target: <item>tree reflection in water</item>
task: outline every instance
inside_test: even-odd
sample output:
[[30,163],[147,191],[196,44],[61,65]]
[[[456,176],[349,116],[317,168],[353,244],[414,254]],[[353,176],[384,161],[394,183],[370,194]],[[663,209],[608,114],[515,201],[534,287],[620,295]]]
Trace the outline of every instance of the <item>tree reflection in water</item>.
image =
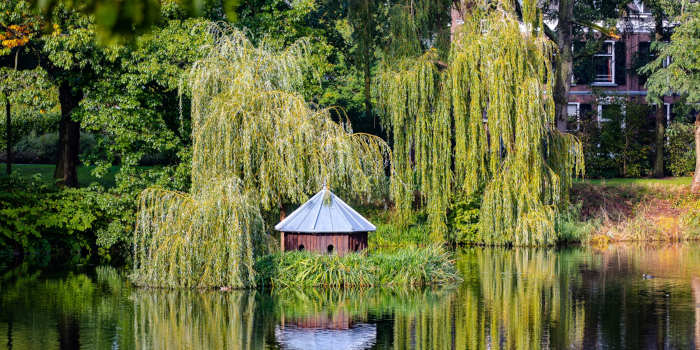
[[[399,290],[395,289],[238,291],[223,293],[216,291],[141,290],[132,288],[122,274],[111,268],[102,267],[82,273],[77,272],[52,275],[21,268],[0,275],[0,349],[73,348],[106,349],[194,349],[325,348],[332,343],[334,348],[419,349],[661,348],[690,349],[700,342],[700,315],[695,305],[700,303],[700,248],[691,244],[661,246],[621,245],[597,249],[576,247],[567,249],[497,249],[471,248],[458,251],[457,263],[465,281],[458,286],[434,290]],[[654,276],[646,279],[641,274]]]

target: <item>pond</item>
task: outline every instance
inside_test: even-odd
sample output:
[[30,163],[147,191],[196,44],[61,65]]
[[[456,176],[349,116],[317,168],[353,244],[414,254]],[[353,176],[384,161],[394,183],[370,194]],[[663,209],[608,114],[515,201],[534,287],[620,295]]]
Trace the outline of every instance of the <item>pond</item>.
[[143,290],[132,288],[118,270],[107,267],[60,273],[34,272],[19,268],[0,275],[0,349],[391,349],[596,349],[692,349],[700,340],[700,303],[700,246],[693,244],[669,245],[613,245],[605,248],[575,247],[552,249],[469,248],[457,251],[456,260],[464,281],[458,285],[438,290],[405,290],[375,289],[359,291],[319,290],[248,291],[218,292]]

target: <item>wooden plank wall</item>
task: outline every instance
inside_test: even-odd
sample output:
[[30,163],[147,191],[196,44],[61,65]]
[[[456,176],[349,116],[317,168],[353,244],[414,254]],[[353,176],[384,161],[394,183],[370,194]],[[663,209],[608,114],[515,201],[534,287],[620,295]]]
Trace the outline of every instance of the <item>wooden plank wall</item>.
[[367,248],[367,233],[363,232],[348,234],[310,234],[284,233],[284,251],[298,250],[303,244],[303,249],[306,250],[321,253],[328,253],[328,248],[331,244],[333,247],[332,252],[341,255],[341,256],[350,251],[354,251],[355,247],[359,251]]

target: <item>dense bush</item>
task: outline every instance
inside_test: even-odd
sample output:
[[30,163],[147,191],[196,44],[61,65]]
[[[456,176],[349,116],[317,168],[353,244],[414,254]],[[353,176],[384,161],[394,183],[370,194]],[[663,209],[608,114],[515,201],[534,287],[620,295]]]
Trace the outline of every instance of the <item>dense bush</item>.
[[447,236],[450,243],[457,244],[479,243],[481,241],[478,235],[478,228],[481,194],[479,191],[478,194],[473,196],[460,196],[455,202],[451,203],[448,215],[448,223],[449,231]]
[[[15,145],[14,149],[15,153],[14,160],[17,163],[39,163],[43,164],[54,163],[57,161],[58,153],[58,132],[53,132],[38,134],[33,131],[19,140]],[[81,132],[80,139],[80,146],[81,154],[92,152],[96,144],[96,136],[89,133]]]
[[673,176],[687,176],[693,173],[695,166],[695,154],[694,125],[689,123],[673,122],[666,130],[668,159],[667,166]]
[[57,161],[58,151],[58,132],[47,133],[38,135],[33,132],[19,140],[15,146],[15,161],[19,163],[51,163]]
[[96,185],[88,188],[70,189],[61,189],[48,185],[37,176],[28,181],[12,176],[3,179],[0,185],[0,249],[29,257],[39,255],[61,257],[61,262],[75,262],[98,257],[103,260],[110,260],[115,253],[121,258],[127,257],[130,243],[120,238],[132,230],[134,213],[133,201],[108,192]]
[[381,222],[371,221],[376,223],[377,228],[376,232],[370,232],[368,238],[370,247],[387,248],[396,248],[415,247],[422,246],[430,242],[430,234],[428,225],[424,222],[405,225],[398,225],[391,222]]
[[626,177],[639,177],[648,175],[652,170],[651,155],[654,143],[653,134],[653,121],[649,118],[651,111],[649,106],[629,101],[621,101],[617,104],[607,105],[602,114],[602,120],[599,124],[595,113],[582,116],[581,129],[576,133],[583,143],[587,177],[597,178]]
[[[58,121],[60,117],[58,113],[35,114],[23,109],[18,108],[18,106],[12,106],[12,128],[13,142],[16,147],[23,139],[33,135],[42,135],[55,132],[58,128]],[[6,129],[4,107],[0,113],[0,149],[3,153],[2,158],[6,150]]]
[[398,250],[392,253],[375,253],[366,255],[353,253],[341,257],[337,255],[322,255],[309,252],[285,252],[264,256],[256,261],[255,266],[258,286],[269,286],[274,288],[297,287],[333,287],[424,286],[450,283],[459,279],[454,263],[446,250],[439,246],[431,246],[424,248]]

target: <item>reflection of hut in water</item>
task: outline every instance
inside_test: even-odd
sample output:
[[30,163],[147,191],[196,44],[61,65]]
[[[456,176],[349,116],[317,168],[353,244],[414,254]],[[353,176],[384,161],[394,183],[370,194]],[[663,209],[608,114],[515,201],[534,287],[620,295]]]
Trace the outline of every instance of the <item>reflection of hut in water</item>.
[[[348,322],[346,329],[342,323],[337,320],[328,320],[331,327],[323,327],[324,320],[313,317],[302,320],[298,320],[284,323],[275,328],[275,337],[281,348],[290,349],[312,350],[317,349],[352,350],[367,349],[372,347],[376,343],[377,333],[376,325],[364,323],[356,323]],[[319,325],[322,327],[315,327]]]
[[281,242],[283,251],[298,250],[305,250],[322,253],[335,253],[342,255],[348,252],[355,252],[367,248],[367,235],[369,231],[375,231],[376,227],[344,202],[325,187],[304,204],[275,226],[275,229],[281,232]]
[[293,326],[301,328],[331,329],[338,330],[350,329],[353,323],[348,315],[342,309],[336,311],[331,317],[326,313],[318,313],[303,317],[299,317],[291,319],[285,319],[283,314],[282,324],[285,326]]

